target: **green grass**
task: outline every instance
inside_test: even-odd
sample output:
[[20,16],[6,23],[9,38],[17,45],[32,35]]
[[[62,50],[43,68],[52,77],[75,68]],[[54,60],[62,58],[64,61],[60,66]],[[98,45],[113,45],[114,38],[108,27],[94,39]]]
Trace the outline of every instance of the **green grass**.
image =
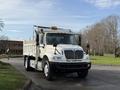
[[120,58],[116,58],[112,55],[106,55],[104,56],[90,56],[92,63],[93,64],[107,65],[120,65]]
[[1,62],[0,63],[0,90],[17,90],[21,88],[22,88],[25,83],[25,81],[28,80],[24,77],[26,76],[24,76],[17,71],[16,72],[16,68],[15,70],[11,65]]

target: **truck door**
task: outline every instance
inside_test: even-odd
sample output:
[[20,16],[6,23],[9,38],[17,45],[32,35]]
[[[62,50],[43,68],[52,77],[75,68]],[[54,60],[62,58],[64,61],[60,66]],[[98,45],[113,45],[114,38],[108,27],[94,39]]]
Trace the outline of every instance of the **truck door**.
[[45,43],[44,40],[45,42],[44,37],[45,35],[44,34],[40,34],[40,57],[44,57],[43,56],[45,52]]

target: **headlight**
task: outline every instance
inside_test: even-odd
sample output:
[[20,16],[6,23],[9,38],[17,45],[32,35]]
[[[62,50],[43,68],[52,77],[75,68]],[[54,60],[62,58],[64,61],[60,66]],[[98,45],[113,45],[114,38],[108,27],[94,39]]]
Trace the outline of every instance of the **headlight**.
[[90,60],[89,55],[84,54],[84,59],[86,60]]
[[86,54],[86,59],[89,60],[90,59],[88,54],[87,56]]
[[63,58],[60,56],[55,56],[54,55],[53,60],[61,60]]

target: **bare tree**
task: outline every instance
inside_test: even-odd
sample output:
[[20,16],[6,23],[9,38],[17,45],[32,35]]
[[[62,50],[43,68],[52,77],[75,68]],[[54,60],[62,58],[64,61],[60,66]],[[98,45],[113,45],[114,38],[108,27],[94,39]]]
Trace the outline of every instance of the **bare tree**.
[[109,40],[109,45],[111,45],[111,48],[114,54],[116,54],[116,50],[119,46],[119,42],[118,44],[119,40],[118,35],[118,30],[119,26],[120,18],[119,16],[110,16],[105,19],[103,21],[105,29],[108,33],[109,37],[108,40],[109,38],[108,42]]
[[[120,37],[119,39],[118,35],[119,23],[120,19],[119,16],[108,16],[108,17],[104,19],[99,22],[97,22],[97,23],[86,28],[85,28],[82,36],[84,37],[84,40],[86,40],[87,43],[88,41],[91,47],[91,52],[93,52],[95,54],[99,55],[103,55],[105,53],[116,53],[116,48],[119,47],[120,42],[119,44]],[[86,46],[85,43],[86,45],[85,41],[81,40],[83,41],[81,42],[85,45],[82,46]]]
[[1,32],[4,27],[4,23],[0,18],[0,30]]
[[[8,37],[4,35],[0,36],[0,53],[1,55],[3,51],[5,53],[4,49],[6,46],[7,44],[2,40],[8,40]],[[4,27],[4,24],[2,20],[0,18],[0,31],[2,31]]]
[[1,37],[0,35],[0,40],[8,40],[9,39],[8,36],[2,35]]

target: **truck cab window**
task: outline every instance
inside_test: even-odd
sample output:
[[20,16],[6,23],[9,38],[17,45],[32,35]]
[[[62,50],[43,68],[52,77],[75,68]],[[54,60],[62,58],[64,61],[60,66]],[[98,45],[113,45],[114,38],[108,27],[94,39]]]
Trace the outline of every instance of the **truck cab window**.
[[60,44],[73,44],[73,45],[77,44],[75,40],[75,36],[71,34],[55,33],[48,33],[46,36],[46,41],[48,45],[51,45],[55,43]]

